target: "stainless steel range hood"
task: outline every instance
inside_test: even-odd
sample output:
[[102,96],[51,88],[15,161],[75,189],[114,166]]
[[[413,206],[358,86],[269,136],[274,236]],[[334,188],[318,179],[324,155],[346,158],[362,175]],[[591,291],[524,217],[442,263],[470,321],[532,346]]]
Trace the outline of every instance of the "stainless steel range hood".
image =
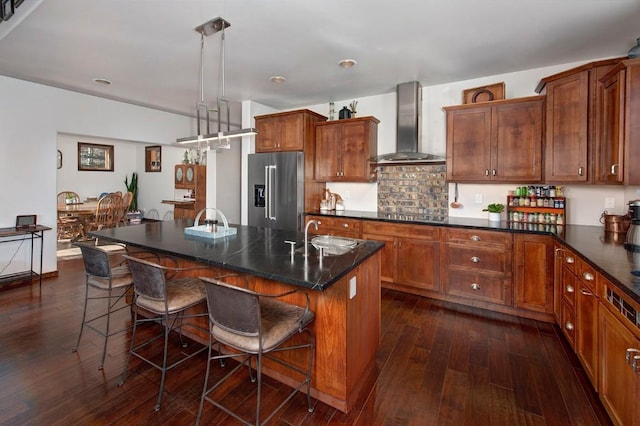
[[388,163],[404,163],[408,162],[433,163],[444,163],[446,158],[432,154],[419,152],[421,111],[422,102],[421,95],[421,85],[416,81],[399,84],[396,86],[397,98],[397,104],[396,151],[392,153],[384,154],[371,158],[371,161],[381,164]]

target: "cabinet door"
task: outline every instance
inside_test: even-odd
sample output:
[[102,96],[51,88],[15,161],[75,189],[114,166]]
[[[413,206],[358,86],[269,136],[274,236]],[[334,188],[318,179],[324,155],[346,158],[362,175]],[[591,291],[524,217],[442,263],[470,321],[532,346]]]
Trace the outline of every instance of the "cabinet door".
[[304,148],[303,140],[304,128],[303,114],[296,114],[294,115],[280,117],[280,138],[278,146],[280,151],[290,151],[303,150]]
[[490,181],[491,147],[491,107],[478,107],[466,109],[447,111],[447,180],[460,182],[469,181]]
[[174,184],[176,188],[182,187],[184,184],[185,174],[185,170],[184,165],[180,164],[179,164],[175,166],[174,175]]
[[545,182],[586,182],[588,178],[588,140],[589,102],[589,74],[587,70],[547,83],[546,105]]
[[521,308],[547,313],[553,312],[553,277],[554,265],[553,244],[550,237],[537,235],[517,234],[515,238],[516,274],[515,289],[515,306]]
[[255,149],[257,153],[262,152],[270,152],[278,150],[278,141],[280,134],[280,120],[276,117],[259,118],[255,120],[256,129],[258,133],[255,138]]
[[593,386],[597,388],[598,348],[597,332],[598,326],[598,300],[594,292],[582,283],[579,283],[579,288],[576,294],[576,337],[576,344],[575,349],[585,371]]
[[595,169],[595,178],[597,183],[614,184],[622,184],[624,179],[623,165],[624,161],[624,148],[623,144],[624,124],[623,112],[624,108],[624,92],[625,70],[621,70],[603,83],[601,87],[600,133],[597,139]]
[[491,175],[492,181],[527,182],[540,182],[542,178],[542,159],[543,101],[541,100],[495,106],[492,115],[492,122]]
[[342,127],[342,150],[342,170],[341,179],[347,181],[368,181],[369,167],[369,140],[367,128],[369,122],[363,121],[346,123]]
[[627,363],[626,358],[627,349],[633,348],[640,349],[640,343],[630,331],[601,303],[599,307],[600,367],[599,395],[602,402],[615,424],[624,425],[634,425],[639,423],[637,394],[633,391],[638,389],[640,378]]
[[397,274],[398,265],[397,261],[398,257],[398,249],[397,251],[398,243],[396,237],[379,234],[363,234],[362,238],[364,239],[384,242],[385,245],[381,252],[381,281],[392,283],[397,282],[398,279]]
[[418,288],[437,291],[440,291],[440,286],[438,270],[439,264],[439,242],[427,241],[418,239],[402,238],[398,244],[398,282],[407,285]]
[[315,179],[322,181],[330,181],[339,180],[339,174],[341,170],[342,158],[342,143],[340,139],[341,134],[340,127],[335,125],[316,126]]

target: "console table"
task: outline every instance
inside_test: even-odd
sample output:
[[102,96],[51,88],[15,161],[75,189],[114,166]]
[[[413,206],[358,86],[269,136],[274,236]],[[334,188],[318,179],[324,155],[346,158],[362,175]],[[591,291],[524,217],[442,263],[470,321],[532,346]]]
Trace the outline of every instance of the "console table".
[[[0,228],[0,244],[16,241],[25,240],[30,240],[30,266],[29,270],[0,276],[0,285],[11,282],[20,281],[33,281],[34,277],[38,277],[40,288],[42,284],[43,243],[44,231],[51,230],[51,228],[45,226],[37,225],[33,227],[21,228],[12,227],[6,228]],[[33,267],[34,259],[34,240],[40,240],[39,261],[39,272],[35,272]]]

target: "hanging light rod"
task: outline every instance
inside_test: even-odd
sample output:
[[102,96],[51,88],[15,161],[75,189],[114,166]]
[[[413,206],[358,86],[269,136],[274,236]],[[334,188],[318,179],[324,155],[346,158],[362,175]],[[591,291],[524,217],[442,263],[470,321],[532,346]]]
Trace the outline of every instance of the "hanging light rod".
[[[197,105],[196,111],[197,113],[198,135],[177,139],[177,143],[184,144],[197,143],[200,150],[202,142],[216,141],[219,143],[222,141],[237,137],[248,136],[257,134],[256,128],[247,128],[236,130],[230,130],[230,114],[228,102],[225,96],[225,37],[224,30],[232,25],[222,17],[216,17],[194,28],[201,36],[200,87],[200,100]],[[212,110],[204,102],[204,71],[203,67],[204,59],[204,38],[222,31],[221,42],[221,52],[222,76],[221,95],[217,99],[217,108]],[[218,132],[213,134],[209,128],[209,111],[217,112]],[[227,118],[227,131],[221,131],[221,111],[223,103],[226,108]],[[205,110],[207,134],[202,134],[200,127],[200,123],[201,117],[200,113],[201,109]],[[219,145],[219,147],[228,148],[228,142],[227,145]]]

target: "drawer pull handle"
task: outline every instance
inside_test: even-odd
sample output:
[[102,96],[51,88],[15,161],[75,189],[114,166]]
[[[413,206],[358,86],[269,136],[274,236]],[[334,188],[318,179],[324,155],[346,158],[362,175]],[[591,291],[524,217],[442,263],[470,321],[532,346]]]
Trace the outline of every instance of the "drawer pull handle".
[[579,167],[578,170],[578,176],[583,176],[584,167]]
[[566,288],[566,292],[569,293],[573,293],[574,291],[574,287],[571,285],[567,285]]
[[565,327],[566,329],[571,331],[574,330],[574,326],[572,322],[567,321],[565,325]]
[[593,294],[593,293],[583,288],[581,288],[580,291],[582,295],[587,296],[592,296]]
[[480,289],[480,285],[476,283],[472,283],[471,286],[470,286],[472,290],[478,290]]
[[632,365],[632,356],[637,356],[637,354],[640,354],[640,350],[633,348],[628,348],[626,351],[626,361],[628,365]]
[[583,274],[583,278],[587,281],[593,281],[595,279],[594,275],[588,272],[584,272]]
[[489,169],[485,169],[485,176],[489,176]]
[[470,258],[471,262],[475,263],[479,263],[480,262],[480,258],[475,256],[474,256]]
[[479,236],[475,235],[474,235],[469,238],[473,241],[479,241],[482,239]]
[[348,228],[349,226],[349,224],[345,223],[344,223],[341,225],[345,228]]
[[566,263],[571,264],[573,264],[575,261],[573,257],[571,256],[567,256],[565,259]]
[[640,359],[640,355],[635,355],[633,358],[632,364],[632,368],[634,372],[634,373],[638,374],[638,362]]

